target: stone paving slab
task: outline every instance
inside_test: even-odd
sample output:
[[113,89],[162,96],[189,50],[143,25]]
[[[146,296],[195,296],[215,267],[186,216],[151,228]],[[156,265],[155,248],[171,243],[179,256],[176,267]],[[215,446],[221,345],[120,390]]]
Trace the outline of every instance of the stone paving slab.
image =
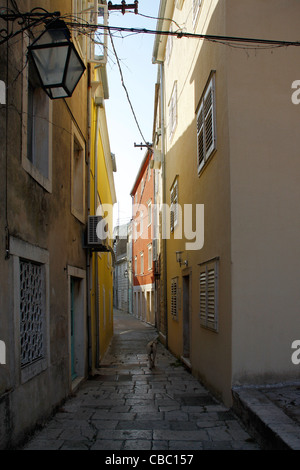
[[247,427],[256,438],[262,448],[269,450],[300,450],[300,422],[299,417],[300,391],[300,382],[284,386],[280,384],[266,387],[240,387],[233,390],[234,404],[234,408]]
[[158,343],[157,364],[152,371],[147,367],[145,350],[147,342],[157,336],[155,328],[134,318],[130,315],[115,311],[115,324],[114,337],[108,352],[97,374],[84,382],[73,396],[69,398],[58,413],[21,448],[25,450],[76,450],[151,450],[155,451],[164,450],[260,450],[259,445],[249,434],[237,416],[214,398],[162,345]]

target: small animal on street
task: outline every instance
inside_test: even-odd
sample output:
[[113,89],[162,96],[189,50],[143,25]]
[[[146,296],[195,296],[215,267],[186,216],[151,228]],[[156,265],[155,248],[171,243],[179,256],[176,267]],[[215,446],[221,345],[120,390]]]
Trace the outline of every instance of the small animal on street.
[[157,349],[158,338],[154,338],[156,339],[152,340],[148,343],[146,348],[149,362],[149,368],[151,369],[155,367],[155,361]]

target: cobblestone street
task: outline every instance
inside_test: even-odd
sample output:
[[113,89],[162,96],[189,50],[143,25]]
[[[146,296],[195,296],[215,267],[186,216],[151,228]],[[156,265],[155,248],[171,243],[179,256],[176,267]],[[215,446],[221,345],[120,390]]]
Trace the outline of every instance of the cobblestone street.
[[26,444],[23,449],[39,450],[74,449],[105,450],[173,450],[229,449],[260,449],[245,430],[232,412],[214,398],[160,343],[158,347],[157,362],[155,369],[149,370],[147,361],[146,348],[147,342],[155,337],[156,331],[153,327],[139,321],[130,315],[115,311],[115,334],[109,351],[97,375],[86,381],[78,390],[75,396],[69,399],[44,428],[35,434]]

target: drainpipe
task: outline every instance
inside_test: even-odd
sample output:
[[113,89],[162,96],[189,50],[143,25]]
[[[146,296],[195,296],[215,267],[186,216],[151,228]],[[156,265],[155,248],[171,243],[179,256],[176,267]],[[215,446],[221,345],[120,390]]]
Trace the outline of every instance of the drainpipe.
[[[94,171],[94,214],[98,213],[97,212],[98,186],[98,154],[99,132],[100,106],[100,103],[96,98],[95,102],[96,108],[96,116],[95,139],[95,149],[94,164],[95,162]],[[98,368],[100,364],[100,359],[99,361],[100,353],[100,322],[99,299],[100,296],[98,286],[98,254],[96,251],[95,256],[95,289],[96,293],[95,297],[96,301],[96,367]]]
[[[88,326],[88,370],[91,371],[92,365],[92,343],[91,320],[91,303],[90,294],[91,290],[90,267],[90,251],[88,248],[86,251],[86,261],[87,283],[87,304]],[[90,166],[91,144],[91,107],[92,103],[91,94],[91,66],[92,65],[88,64],[88,90],[87,103],[88,133],[88,179],[87,183],[88,187],[88,215],[90,215]]]
[[[160,89],[161,111],[161,153],[162,163],[161,161],[162,169],[162,189],[163,203],[167,202],[166,201],[166,192],[165,169],[165,118],[164,101],[164,64],[162,61],[159,65],[160,75]],[[167,257],[166,238],[164,238],[163,241],[164,263],[163,268],[164,286],[164,306],[165,318],[166,340],[166,346],[168,349],[168,329],[167,290]],[[166,226],[166,215],[163,211],[163,217],[162,222],[163,226]]]

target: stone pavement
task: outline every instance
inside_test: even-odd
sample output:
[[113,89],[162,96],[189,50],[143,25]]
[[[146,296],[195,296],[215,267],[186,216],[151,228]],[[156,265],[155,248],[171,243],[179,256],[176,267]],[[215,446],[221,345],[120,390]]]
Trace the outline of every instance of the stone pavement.
[[153,451],[176,450],[253,450],[261,448],[244,428],[233,412],[215,399],[174,357],[162,344],[158,343],[157,363],[155,369],[149,370],[147,360],[146,343],[157,335],[155,328],[134,318],[130,315],[116,310],[114,314],[115,324],[114,336],[108,352],[97,374],[86,381],[80,386],[75,395],[67,400],[63,406],[46,425],[43,429],[39,431],[23,446],[23,450],[117,450],[149,450]]
[[295,381],[294,383],[273,385],[257,387],[242,387],[233,390],[234,408],[248,429],[263,449],[274,450],[300,450],[300,381]]

